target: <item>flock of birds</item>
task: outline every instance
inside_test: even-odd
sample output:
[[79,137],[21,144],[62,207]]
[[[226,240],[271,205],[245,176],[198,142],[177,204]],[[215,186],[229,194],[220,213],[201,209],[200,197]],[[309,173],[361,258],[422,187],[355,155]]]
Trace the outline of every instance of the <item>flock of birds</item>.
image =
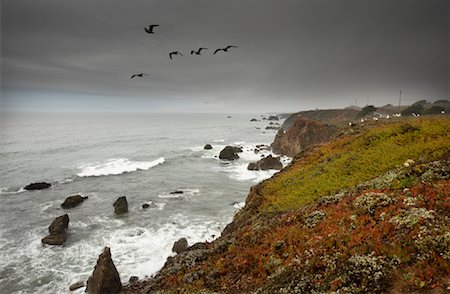
[[[229,45],[224,48],[219,48],[214,50],[213,55],[216,55],[219,51],[228,52],[229,49],[234,48],[238,48],[238,46],[230,45]],[[153,24],[146,27],[144,28],[145,32],[149,34],[154,34],[154,28],[160,26],[157,24]],[[204,50],[209,50],[209,49],[205,47],[201,47],[196,50],[192,50],[190,51],[190,55],[201,55],[201,51]],[[174,55],[183,56],[185,56],[179,51],[173,51],[169,53],[169,57],[172,61]],[[147,76],[150,74],[143,73],[139,73],[137,74],[133,74],[130,79],[132,79],[136,77],[142,77]]]

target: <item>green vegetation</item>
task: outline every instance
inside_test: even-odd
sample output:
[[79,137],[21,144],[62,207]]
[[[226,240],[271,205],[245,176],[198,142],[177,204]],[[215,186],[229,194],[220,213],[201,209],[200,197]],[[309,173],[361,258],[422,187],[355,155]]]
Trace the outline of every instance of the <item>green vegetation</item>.
[[[334,194],[342,189],[354,186],[362,182],[370,180],[398,166],[402,166],[406,160],[411,159],[417,162],[425,162],[437,159],[450,152],[450,121],[449,117],[430,119],[414,119],[404,120],[368,130],[356,136],[347,136],[321,147],[316,152],[307,152],[285,171],[263,185],[262,193],[265,197],[263,207],[264,211],[286,211],[298,208],[322,196]],[[399,185],[405,186],[414,182],[414,178],[404,179]]]
[[125,294],[147,293],[151,290],[163,291],[154,293],[330,293],[415,293],[419,291],[436,291],[427,293],[443,293],[450,289],[450,120],[447,116],[430,118],[403,119],[383,125],[364,126],[325,145],[313,147],[298,155],[293,164],[272,178],[252,188],[244,207],[236,216],[230,230],[224,232],[221,237],[213,242],[196,244],[187,251],[169,259],[165,266],[150,283],[144,282],[126,290]]

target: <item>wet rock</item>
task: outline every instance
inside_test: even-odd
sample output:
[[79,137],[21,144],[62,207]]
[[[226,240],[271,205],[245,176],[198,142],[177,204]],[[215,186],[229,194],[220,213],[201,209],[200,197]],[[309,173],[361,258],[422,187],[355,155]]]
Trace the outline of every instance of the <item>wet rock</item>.
[[168,194],[174,195],[179,194],[183,194],[184,192],[185,191],[177,190],[178,191],[173,191]]
[[247,167],[248,170],[257,170],[257,164],[254,162],[250,163],[249,163]]
[[105,247],[103,251],[100,255],[91,277],[88,279],[87,283],[86,292],[90,294],[98,294],[107,293],[111,294],[120,293],[122,290],[122,286],[119,274],[112,260],[110,251],[110,247]]
[[255,154],[259,153],[259,152],[264,150],[268,151],[270,150],[270,146],[262,144],[258,145],[256,145],[254,151]]
[[204,147],[205,150],[209,150],[214,148],[210,145],[210,144],[206,144]]
[[186,238],[180,238],[178,241],[174,242],[174,244],[172,248],[172,252],[176,252],[178,254],[185,251],[188,247],[188,243]]
[[253,118],[249,121],[254,122],[258,121],[257,120],[256,118]]
[[127,200],[125,196],[121,196],[113,203],[115,214],[118,215],[124,214],[128,212],[128,205]]
[[277,157],[272,157],[272,155],[270,155],[260,160],[255,163],[250,163],[247,168],[249,170],[266,170],[271,169],[280,170],[282,169],[282,165],[279,158]]
[[281,128],[278,126],[266,126],[265,129],[268,130],[278,130]]
[[279,119],[279,117],[277,116],[269,116],[268,120],[274,121],[278,121]]
[[235,153],[242,152],[242,149],[238,148],[240,147],[227,146],[220,152],[219,157],[220,159],[227,160],[232,160],[239,159],[239,155]]
[[84,200],[88,199],[87,195],[86,197],[85,197],[78,195],[73,195],[75,196],[70,196],[66,198],[64,202],[61,204],[62,208],[67,209],[69,209],[77,206],[81,204]]
[[80,281],[75,283],[71,285],[70,285],[69,289],[70,291],[74,291],[85,286],[85,283],[82,281]]
[[134,283],[138,281],[140,279],[136,276],[131,276],[129,279],[129,283]]
[[51,187],[51,184],[49,183],[44,182],[40,182],[38,183],[32,183],[24,187],[25,190],[42,190]]
[[53,220],[48,229],[50,234],[42,239],[41,242],[45,244],[52,245],[63,245],[66,240],[66,230],[68,227],[69,222],[69,218],[67,214],[58,217]]
[[146,209],[150,207],[150,205],[146,203],[141,206],[143,207],[141,208]]

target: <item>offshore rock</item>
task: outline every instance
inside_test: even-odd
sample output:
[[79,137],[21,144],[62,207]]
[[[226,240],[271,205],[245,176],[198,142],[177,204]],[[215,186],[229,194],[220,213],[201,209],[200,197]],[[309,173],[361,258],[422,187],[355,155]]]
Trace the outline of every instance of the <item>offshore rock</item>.
[[69,289],[70,291],[74,291],[80,288],[85,286],[85,283],[82,281],[80,281],[75,283],[71,285],[70,285]]
[[249,170],[267,170],[271,169],[280,170],[282,169],[282,164],[280,161],[279,157],[274,157],[270,155],[260,160],[255,163],[250,163],[247,168]]
[[91,277],[88,279],[87,283],[86,292],[90,294],[114,294],[122,292],[122,286],[119,274],[112,260],[110,251],[110,247],[105,247],[103,251],[100,255]]
[[228,146],[227,146],[220,152],[219,157],[220,159],[227,160],[232,160],[239,159],[239,155],[235,153],[242,152],[242,149],[238,147]]
[[127,200],[125,196],[121,196],[113,203],[115,214],[118,215],[124,214],[128,212],[128,205]]
[[62,208],[67,209],[69,209],[77,206],[81,204],[84,200],[88,199],[87,195],[86,197],[85,197],[78,195],[73,195],[75,196],[70,196],[66,198],[64,202],[61,204]]
[[51,187],[51,184],[49,183],[44,182],[40,182],[38,183],[32,183],[24,187],[25,190],[42,190]]
[[210,144],[206,144],[204,147],[205,150],[209,150],[214,148],[210,145]]
[[48,229],[50,234],[42,239],[42,243],[50,245],[63,245],[66,239],[66,230],[68,227],[69,222],[69,218],[67,214],[58,217],[53,220]]

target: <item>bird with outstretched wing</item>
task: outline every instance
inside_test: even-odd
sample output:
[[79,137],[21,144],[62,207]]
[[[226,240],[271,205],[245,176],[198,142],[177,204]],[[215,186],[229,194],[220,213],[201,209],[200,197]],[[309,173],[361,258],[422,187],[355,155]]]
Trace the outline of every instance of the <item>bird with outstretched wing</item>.
[[174,55],[178,55],[183,56],[183,54],[182,54],[178,51],[173,51],[169,53],[169,57],[172,61],[172,56]]
[[148,26],[150,27],[148,28],[144,28],[145,32],[147,32],[149,34],[153,34],[154,32],[153,30],[154,28],[160,26],[157,24],[153,24]]
[[144,73],[140,73],[138,74],[134,74],[129,78],[132,79],[135,77],[138,77],[149,76],[149,74]]

